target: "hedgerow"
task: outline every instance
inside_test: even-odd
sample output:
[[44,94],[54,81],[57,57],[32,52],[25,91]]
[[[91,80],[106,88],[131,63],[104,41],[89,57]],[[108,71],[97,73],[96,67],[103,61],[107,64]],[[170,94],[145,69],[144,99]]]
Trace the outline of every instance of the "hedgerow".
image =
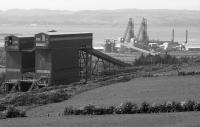
[[135,103],[129,101],[119,104],[121,105],[107,107],[103,107],[92,105],[87,105],[79,108],[71,107],[73,106],[66,107],[64,111],[64,115],[96,115],[115,114],[131,114],[150,113],[157,113],[176,112],[183,112],[196,111],[200,111],[200,103],[194,102],[196,101],[188,100],[190,101],[174,102],[176,101],[170,102],[166,102],[159,104],[150,104],[146,102],[144,102],[140,105],[138,105]]
[[178,72],[178,76],[182,76],[193,75],[191,76],[196,75],[200,75],[200,72],[190,71],[192,72],[188,72],[180,71],[182,72]]

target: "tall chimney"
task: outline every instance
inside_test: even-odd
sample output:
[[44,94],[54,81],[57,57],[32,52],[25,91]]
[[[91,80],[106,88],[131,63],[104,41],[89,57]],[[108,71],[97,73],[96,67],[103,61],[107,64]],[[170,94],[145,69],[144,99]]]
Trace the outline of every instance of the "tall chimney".
[[186,30],[186,39],[185,44],[187,44],[188,38],[188,30]]
[[172,29],[172,44],[174,41],[174,29]]

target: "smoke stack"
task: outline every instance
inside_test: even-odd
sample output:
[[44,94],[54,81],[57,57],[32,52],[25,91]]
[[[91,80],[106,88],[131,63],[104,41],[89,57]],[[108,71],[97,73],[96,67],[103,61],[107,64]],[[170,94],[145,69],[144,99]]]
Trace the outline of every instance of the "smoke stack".
[[131,18],[129,18],[129,27],[130,25],[129,33],[131,38],[134,38],[135,34],[134,36],[134,20]]
[[188,30],[186,30],[186,39],[185,44],[187,44],[188,38]]
[[172,42],[174,42],[174,29],[172,29]]

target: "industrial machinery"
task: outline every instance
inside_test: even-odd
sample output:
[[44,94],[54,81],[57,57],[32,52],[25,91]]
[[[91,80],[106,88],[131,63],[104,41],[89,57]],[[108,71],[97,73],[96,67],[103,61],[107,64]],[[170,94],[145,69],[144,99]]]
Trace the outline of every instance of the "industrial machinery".
[[[134,23],[132,19],[133,18],[129,18],[128,24],[126,28],[125,32],[122,38],[120,38],[119,42],[121,46],[121,48],[120,46],[121,51],[137,51],[141,52],[145,54],[149,54],[154,55],[159,54],[163,52],[169,51],[180,50],[186,50],[185,45],[187,42],[188,35],[188,31],[186,29],[186,41],[182,44],[179,43],[174,41],[174,29],[172,29],[172,39],[169,41],[151,40],[149,38],[147,30],[147,19],[145,18],[143,18],[137,34],[137,36],[135,36],[134,27]],[[130,50],[131,49],[133,50]]]
[[121,48],[125,49],[126,50],[131,49],[135,51],[144,52],[142,53],[154,55],[157,54],[157,53],[152,50],[149,49],[149,38],[147,32],[147,21],[144,17],[142,20],[142,22],[139,29],[137,36],[135,36],[134,31],[134,24],[132,18],[129,18],[129,20],[124,36],[120,39],[119,43],[120,41]]
[[136,43],[142,43],[144,45],[148,45],[149,38],[147,32],[147,19],[143,18],[138,32],[136,39]]
[[105,43],[104,48],[105,48],[105,52],[117,52],[117,46],[116,48],[117,40],[107,39],[105,39]]
[[135,38],[134,31],[134,23],[132,18],[129,18],[129,20],[124,34],[122,38],[120,38],[120,42],[124,43],[125,42],[133,42]]

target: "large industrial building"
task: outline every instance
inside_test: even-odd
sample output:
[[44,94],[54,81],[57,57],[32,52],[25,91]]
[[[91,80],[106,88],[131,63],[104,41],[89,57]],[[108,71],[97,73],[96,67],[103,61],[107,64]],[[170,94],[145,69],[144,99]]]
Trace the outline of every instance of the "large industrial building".
[[85,49],[92,49],[92,33],[66,33],[62,34],[54,33],[40,33],[35,35],[35,47],[36,45],[35,54],[36,52],[35,58],[36,62],[35,64],[35,68],[36,74],[38,78],[41,76],[45,76],[49,77],[50,81],[48,82],[51,84],[62,84],[66,83],[77,82],[80,80],[79,69],[79,50],[84,48]]
[[16,36],[10,35],[5,38],[5,42],[6,58],[6,80],[19,79],[21,79],[24,73],[29,72],[34,72],[35,70],[35,52],[33,51],[34,45],[34,37],[28,36]]

